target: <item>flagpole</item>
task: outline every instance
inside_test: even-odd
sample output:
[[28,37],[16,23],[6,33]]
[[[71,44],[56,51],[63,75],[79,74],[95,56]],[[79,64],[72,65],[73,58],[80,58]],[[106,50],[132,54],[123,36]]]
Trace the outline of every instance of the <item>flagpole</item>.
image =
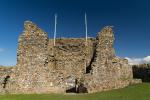
[[88,32],[87,27],[87,17],[85,12],[85,31],[86,35],[85,48],[85,72],[86,74],[87,62],[87,57],[86,59],[87,55],[87,38],[88,40],[87,35],[87,30]]
[[56,39],[57,27],[57,14],[55,14],[55,22],[54,35],[54,47],[56,43]]
[[88,38],[87,34],[87,30],[88,32],[87,27],[87,17],[85,12],[85,26],[86,38],[86,46],[87,44],[87,36]]

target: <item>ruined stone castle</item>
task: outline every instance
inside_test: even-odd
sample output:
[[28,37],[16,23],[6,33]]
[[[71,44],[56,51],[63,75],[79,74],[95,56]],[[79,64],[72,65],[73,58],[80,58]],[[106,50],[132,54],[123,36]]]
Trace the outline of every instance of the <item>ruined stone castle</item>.
[[0,93],[67,93],[71,92],[80,93],[89,93],[108,90],[122,88],[136,82],[133,78],[132,69],[127,60],[120,58],[115,55],[115,51],[113,47],[114,41],[115,40],[113,31],[111,26],[106,26],[98,33],[96,38],[88,38],[87,43],[86,43],[84,38],[62,38],[56,39],[56,46],[53,45],[53,39],[48,39],[48,34],[41,29],[37,25],[27,20],[24,24],[24,29],[23,33],[19,37],[17,55],[17,65],[12,68],[0,68]]

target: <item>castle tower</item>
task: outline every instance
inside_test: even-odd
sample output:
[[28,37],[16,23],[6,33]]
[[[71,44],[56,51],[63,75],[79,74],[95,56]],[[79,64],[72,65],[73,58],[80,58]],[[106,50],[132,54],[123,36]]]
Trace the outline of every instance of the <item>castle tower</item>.
[[[96,39],[97,39],[97,42],[95,51],[96,53],[95,58],[95,62],[93,62],[92,67],[93,71],[92,73],[97,76],[99,75],[96,75],[101,73],[99,73],[101,69],[102,71],[104,67],[105,68],[106,68],[106,64],[108,61],[109,60],[115,57],[115,51],[113,47],[114,41],[115,40],[112,28],[111,26],[107,26],[105,27],[100,31],[102,32],[99,32]],[[102,75],[101,76],[102,78]]]
[[48,81],[49,79],[49,70],[47,66],[47,58],[48,60],[47,50],[48,38],[47,33],[46,33],[36,26],[36,25],[29,21],[26,21],[24,24],[24,32],[20,35],[19,40],[19,45],[17,55],[17,60],[16,75],[16,81],[18,84],[18,89],[20,89],[22,93],[23,92],[38,92],[47,91],[45,90],[49,85]]
[[[116,57],[114,47],[113,49],[114,40],[115,40],[113,31],[111,26],[105,26],[98,34],[97,38],[95,51],[94,60],[91,65],[91,69],[92,69],[91,73],[91,77],[85,77],[85,83],[84,83],[88,90],[88,92],[102,91],[107,90],[119,88],[127,86],[131,81],[133,79],[132,74],[132,67],[128,64],[127,60]],[[91,80],[93,81],[88,81],[86,80]]]
[[98,42],[97,47],[97,51],[98,51],[100,55],[99,55],[101,59],[108,58],[110,59],[111,58],[115,57],[115,52],[113,47],[114,41],[115,40],[113,31],[111,26],[107,26],[103,28],[101,32],[99,32],[97,38]]

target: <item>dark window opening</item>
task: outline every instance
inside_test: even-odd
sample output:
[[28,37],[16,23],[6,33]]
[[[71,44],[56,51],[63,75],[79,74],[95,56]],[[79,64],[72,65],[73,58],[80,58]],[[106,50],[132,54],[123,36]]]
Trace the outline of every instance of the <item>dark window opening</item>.
[[78,88],[77,91],[77,93],[88,93],[88,91],[86,87],[85,88],[84,84],[81,83]]
[[[91,59],[90,64],[86,67],[86,73],[90,73],[92,69],[92,63],[95,62],[96,59],[95,59],[98,56],[96,55],[96,50],[95,49],[93,50],[94,51],[92,59]],[[95,47],[96,48],[96,47]]]
[[77,93],[77,91],[76,87],[72,87],[74,88],[71,88],[67,90],[66,89],[66,93]]
[[90,67],[92,66],[88,66],[86,69],[86,73],[90,73],[92,68]]
[[88,91],[86,87],[85,88],[84,84],[81,83],[79,86],[77,84],[76,86],[71,88],[67,90],[66,89],[66,93],[88,93]]
[[6,83],[7,85],[8,80],[10,77],[11,76],[7,76],[4,78],[3,87],[4,88],[6,88]]
[[76,85],[74,86],[76,87],[69,88],[71,89],[66,90],[66,93],[77,93],[77,86],[78,82],[76,78],[75,81],[71,82]]

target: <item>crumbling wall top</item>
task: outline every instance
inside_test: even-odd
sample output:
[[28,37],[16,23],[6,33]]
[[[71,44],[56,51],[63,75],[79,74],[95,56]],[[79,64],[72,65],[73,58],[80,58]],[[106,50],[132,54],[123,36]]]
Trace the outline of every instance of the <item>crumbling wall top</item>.
[[97,39],[99,40],[103,39],[102,40],[110,38],[108,39],[111,39],[111,42],[114,42],[115,38],[114,37],[114,33],[112,28],[114,27],[112,26],[105,26],[98,34]]

